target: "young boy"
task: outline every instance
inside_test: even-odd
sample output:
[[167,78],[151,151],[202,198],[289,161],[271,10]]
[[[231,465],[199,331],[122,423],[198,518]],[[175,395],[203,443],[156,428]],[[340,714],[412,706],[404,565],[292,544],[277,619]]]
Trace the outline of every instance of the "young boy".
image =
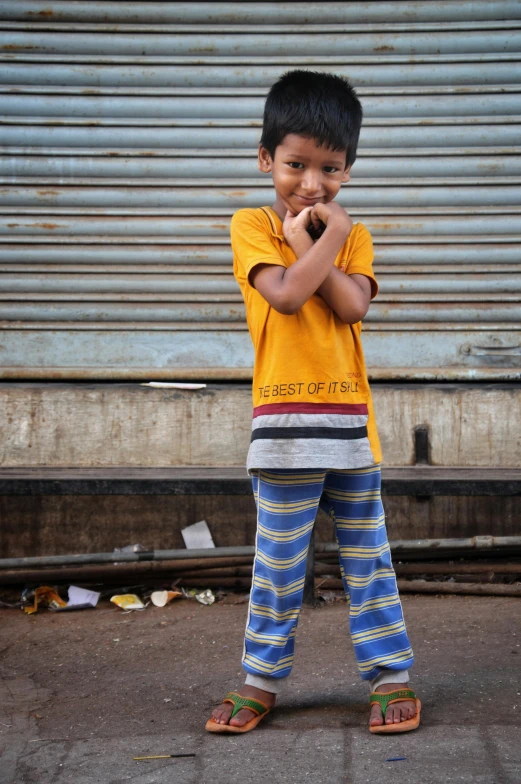
[[302,598],[309,540],[319,506],[327,511],[334,522],[343,581],[350,608],[350,630],[361,677],[371,685],[370,731],[375,732],[406,731],[418,727],[420,704],[408,686],[408,669],[414,659],[406,631],[389,551],[380,492],[380,449],[361,343],[361,323],[378,288],[372,269],[373,253],[371,236],[363,224],[354,224],[346,211],[335,200],[342,183],[348,183],[355,158],[363,110],[349,82],[336,75],[297,70],[286,73],[272,86],[266,101],[258,161],[260,171],[271,173],[276,194],[274,206],[239,210],[232,219],[231,232],[235,275],[245,300],[248,325],[255,351],[252,438],[247,461],[258,511],[257,545],[243,655],[246,682],[240,692],[230,692],[205,725],[208,731],[237,733],[251,730],[272,707],[292,667],[295,635]]

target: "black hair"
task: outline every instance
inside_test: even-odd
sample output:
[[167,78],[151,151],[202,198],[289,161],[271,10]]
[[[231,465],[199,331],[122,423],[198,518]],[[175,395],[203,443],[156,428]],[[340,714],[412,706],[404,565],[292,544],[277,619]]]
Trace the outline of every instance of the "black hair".
[[288,134],[295,134],[316,140],[319,146],[326,146],[335,151],[346,150],[346,166],[352,165],[356,158],[356,153],[363,114],[361,105],[352,86],[344,77],[332,74],[296,69],[283,74],[272,86],[265,102],[263,128],[260,144],[274,157],[276,148]]

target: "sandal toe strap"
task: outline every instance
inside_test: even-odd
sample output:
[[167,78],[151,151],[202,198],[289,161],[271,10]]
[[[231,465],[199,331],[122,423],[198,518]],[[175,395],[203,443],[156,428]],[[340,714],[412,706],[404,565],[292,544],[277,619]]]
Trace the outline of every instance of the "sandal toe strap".
[[231,692],[226,695],[222,703],[230,703],[234,706],[230,718],[233,718],[241,709],[246,708],[257,715],[261,715],[268,712],[269,708],[265,704],[258,700],[241,696],[239,693]]
[[397,702],[401,702],[407,700],[416,700],[415,692],[411,689],[408,688],[404,689],[400,689],[386,694],[382,693],[374,692],[370,695],[370,705],[379,704],[383,713],[384,717],[389,704]]

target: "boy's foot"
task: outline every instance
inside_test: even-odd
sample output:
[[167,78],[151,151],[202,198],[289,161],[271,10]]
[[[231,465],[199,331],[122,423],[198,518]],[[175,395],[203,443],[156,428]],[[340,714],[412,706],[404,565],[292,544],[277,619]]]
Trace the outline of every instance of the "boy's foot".
[[[385,724],[397,724],[407,720],[413,718],[416,713],[416,703],[412,700],[405,700],[399,702],[390,704],[387,708],[385,719]],[[370,717],[369,722],[370,726],[384,725],[384,719],[380,705],[375,703],[371,707]],[[393,683],[386,683],[376,688],[375,692],[386,694],[401,689],[408,688],[408,683],[401,684]]]
[[[246,708],[241,709],[231,720],[230,717],[233,710],[233,705],[229,703],[223,703],[213,710],[211,716],[216,723],[226,725],[242,727],[257,715],[254,712]],[[241,696],[251,698],[259,701],[265,704],[268,708],[272,708],[276,700],[276,695],[272,693],[251,686],[245,685],[239,692]]]

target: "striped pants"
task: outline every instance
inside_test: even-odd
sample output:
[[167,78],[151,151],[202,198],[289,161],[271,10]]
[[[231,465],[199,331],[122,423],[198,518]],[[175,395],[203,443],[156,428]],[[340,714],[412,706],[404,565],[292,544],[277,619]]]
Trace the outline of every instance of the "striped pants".
[[[343,583],[349,605],[350,631],[360,674],[363,680],[404,682],[403,673],[413,662],[413,654],[407,635],[387,538],[380,488],[381,478],[380,465],[368,468],[343,470],[307,469],[283,469],[257,470],[253,476],[253,487],[258,515],[256,551],[243,657],[243,667],[248,674],[246,682],[275,692],[280,690],[280,680],[290,674],[293,662],[295,637],[302,600],[309,542],[319,505],[329,514],[334,523]],[[391,672],[391,677],[378,677]]]

